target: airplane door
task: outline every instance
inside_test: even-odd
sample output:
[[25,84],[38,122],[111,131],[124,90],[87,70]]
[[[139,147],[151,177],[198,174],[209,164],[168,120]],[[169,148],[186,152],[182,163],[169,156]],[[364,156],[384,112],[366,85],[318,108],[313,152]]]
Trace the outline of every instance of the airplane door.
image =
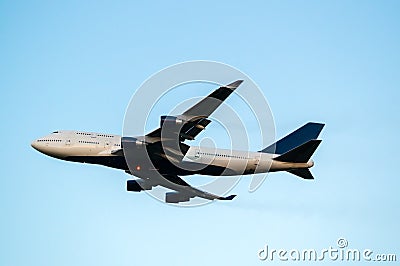
[[65,145],[70,146],[71,144],[71,140],[69,139],[67,139],[65,143]]

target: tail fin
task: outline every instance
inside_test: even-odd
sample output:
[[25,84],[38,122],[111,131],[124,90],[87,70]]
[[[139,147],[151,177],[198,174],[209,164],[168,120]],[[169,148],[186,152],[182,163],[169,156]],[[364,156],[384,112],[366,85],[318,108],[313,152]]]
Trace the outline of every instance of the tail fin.
[[317,140],[313,139],[315,140],[310,140],[307,142],[283,154],[273,159],[275,160],[283,162],[304,163],[308,162],[312,155],[315,151],[321,142],[323,140]]
[[[321,142],[321,140],[309,140],[309,141],[273,159],[275,160],[285,162],[304,163],[308,162],[311,157]],[[305,179],[314,179],[313,175],[308,168],[299,168],[297,169],[288,170],[288,172]]]
[[319,123],[309,122],[288,135],[267,147],[259,152],[268,153],[283,154],[301,145],[310,140],[317,139],[325,124]]

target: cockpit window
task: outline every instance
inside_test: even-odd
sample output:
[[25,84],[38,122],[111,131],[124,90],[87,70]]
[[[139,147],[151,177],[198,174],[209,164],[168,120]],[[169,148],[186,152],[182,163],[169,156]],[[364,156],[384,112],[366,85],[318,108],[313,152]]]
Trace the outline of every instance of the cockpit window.
[[52,133],[59,133],[59,131],[55,131]]

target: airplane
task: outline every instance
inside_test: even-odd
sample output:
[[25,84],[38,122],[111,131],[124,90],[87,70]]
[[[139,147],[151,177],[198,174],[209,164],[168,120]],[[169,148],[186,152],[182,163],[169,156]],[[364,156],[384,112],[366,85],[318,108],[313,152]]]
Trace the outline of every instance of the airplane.
[[83,163],[96,164],[123,170],[127,173],[138,178],[127,181],[127,191],[139,192],[145,190],[150,190],[154,187],[161,186],[171,190],[165,194],[165,202],[170,203],[189,202],[194,196],[210,200],[231,200],[237,195],[222,196],[203,191],[188,184],[181,176],[193,175],[226,176],[244,175],[271,172],[286,171],[304,179],[315,179],[309,170],[314,164],[311,157],[321,142],[317,139],[325,124],[309,122],[283,138],[263,149],[256,152],[189,146],[185,141],[191,141],[211,123],[210,116],[239,86],[244,80],[238,80],[227,85],[220,87],[178,116],[161,116],[159,127],[146,135],[133,137],[110,134],[68,130],[60,130],[35,140],[30,144],[33,148],[42,153],[61,160]]

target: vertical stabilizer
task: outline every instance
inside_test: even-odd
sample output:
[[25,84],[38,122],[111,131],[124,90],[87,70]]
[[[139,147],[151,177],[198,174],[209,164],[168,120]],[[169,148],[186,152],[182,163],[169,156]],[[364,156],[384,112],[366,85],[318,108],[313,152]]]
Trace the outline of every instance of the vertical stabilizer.
[[262,150],[260,152],[266,153],[283,154],[305,143],[310,140],[313,140],[317,139],[325,124],[319,123],[309,122],[293,132]]

